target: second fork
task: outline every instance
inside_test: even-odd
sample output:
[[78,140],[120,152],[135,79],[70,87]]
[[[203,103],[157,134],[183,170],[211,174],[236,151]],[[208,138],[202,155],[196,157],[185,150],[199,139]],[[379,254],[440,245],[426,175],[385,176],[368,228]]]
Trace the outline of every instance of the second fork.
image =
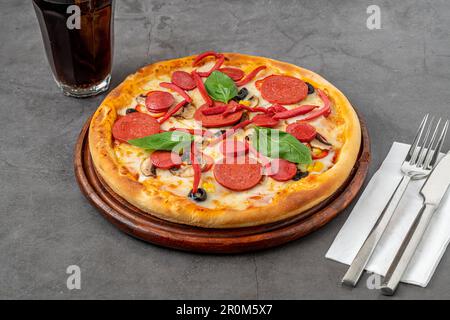
[[435,143],[438,133],[439,127],[441,120],[439,119],[430,139],[430,135],[434,120],[432,119],[427,126],[429,114],[423,118],[414,140],[401,167],[403,176],[377,221],[343,278],[341,283],[351,286],[355,286],[364,270],[376,246],[384,232],[404,193],[411,179],[417,180],[427,177],[436,163],[445,135],[445,129],[448,125],[448,121],[445,125],[444,129],[440,135],[437,143]]

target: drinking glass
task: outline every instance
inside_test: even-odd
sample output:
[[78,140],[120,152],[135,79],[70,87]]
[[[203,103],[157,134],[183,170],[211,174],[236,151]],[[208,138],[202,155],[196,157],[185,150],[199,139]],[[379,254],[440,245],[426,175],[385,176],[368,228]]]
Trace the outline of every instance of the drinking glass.
[[46,53],[55,81],[66,96],[85,97],[96,95],[107,90],[110,84],[113,50],[114,0],[33,0],[33,4],[40,27]]

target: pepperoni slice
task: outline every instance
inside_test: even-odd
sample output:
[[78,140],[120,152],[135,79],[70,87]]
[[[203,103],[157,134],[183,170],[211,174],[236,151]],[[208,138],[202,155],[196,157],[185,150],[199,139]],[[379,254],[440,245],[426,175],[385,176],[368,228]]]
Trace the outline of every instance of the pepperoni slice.
[[229,67],[224,67],[217,70],[225,74],[231,78],[232,80],[237,81],[241,80],[244,76],[245,74],[241,69]]
[[157,150],[159,151],[155,151],[150,155],[150,159],[153,165],[154,165],[158,168],[163,169],[169,169],[171,168],[180,166],[182,162],[181,158],[178,154],[168,151],[161,151]]
[[226,139],[221,143],[220,148],[219,148],[223,155],[228,156],[232,155],[233,156],[241,156],[245,155],[248,151],[249,149],[249,145],[237,140],[238,139]]
[[261,94],[264,99],[272,103],[287,104],[292,104],[297,103],[307,97],[308,93],[308,87],[305,82],[299,79],[289,76],[277,75],[273,75],[264,79],[264,81],[261,86]]
[[138,112],[135,112],[122,117],[114,123],[112,130],[113,137],[118,140],[123,142],[127,142],[129,140],[140,138],[158,133],[160,132],[160,126],[158,122],[150,115]]
[[[208,128],[212,128],[228,126],[233,125],[241,119],[243,112],[243,110],[238,111],[228,115],[224,116],[224,114],[206,115],[203,114],[202,110],[209,108],[206,103],[199,108],[195,111],[194,118],[195,120],[201,122],[202,126]],[[215,102],[213,106],[218,106],[223,105],[221,102]]]
[[291,124],[287,126],[286,131],[286,132],[290,134],[302,142],[307,142],[311,141],[315,138],[316,134],[317,133],[315,128],[307,122],[298,121],[296,122]]
[[147,109],[151,112],[159,112],[164,111],[170,108],[175,101],[173,97],[170,93],[162,91],[152,91],[147,94],[147,96],[145,102]]
[[272,128],[278,125],[279,121],[279,120],[274,119],[271,115],[265,114],[261,114],[254,116],[252,119],[252,123],[257,126],[266,127]]
[[242,191],[250,189],[257,185],[261,180],[262,176],[261,172],[262,168],[261,164],[257,163],[248,163],[248,161],[245,163],[224,163],[216,164],[213,170],[214,176],[217,182],[226,188],[236,191]]
[[295,164],[286,160],[282,159],[276,159],[271,162],[271,164],[269,176],[275,180],[280,181],[287,181],[291,179],[295,176],[297,172],[297,168]]
[[176,85],[181,88],[185,90],[190,90],[195,89],[196,85],[195,81],[190,74],[184,71],[174,71],[172,75],[171,81]]

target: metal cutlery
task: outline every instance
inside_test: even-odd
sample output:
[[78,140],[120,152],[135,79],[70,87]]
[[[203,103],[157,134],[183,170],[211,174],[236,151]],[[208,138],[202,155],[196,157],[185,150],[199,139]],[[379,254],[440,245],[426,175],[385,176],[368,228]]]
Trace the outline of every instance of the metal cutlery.
[[448,127],[448,120],[445,124],[439,135],[438,133],[441,121],[440,118],[432,131],[434,118],[428,121],[429,115],[427,114],[423,119],[416,134],[415,138],[401,166],[401,171],[403,175],[394,192],[358,253],[343,278],[342,283],[353,287],[356,285],[368,262],[377,244],[382,236],[406,189],[410,181],[426,178],[436,164]]
[[434,169],[423,186],[420,192],[424,200],[422,208],[411,226],[401,246],[387,272],[381,287],[381,292],[385,295],[393,295],[399,283],[425,232],[434,212],[438,207],[450,184],[450,151],[438,164]]

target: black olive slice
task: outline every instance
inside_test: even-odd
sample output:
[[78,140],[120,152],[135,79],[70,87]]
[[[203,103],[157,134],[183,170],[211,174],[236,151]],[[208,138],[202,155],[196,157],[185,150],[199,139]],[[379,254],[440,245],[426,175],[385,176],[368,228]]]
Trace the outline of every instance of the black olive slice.
[[238,102],[241,100],[245,99],[245,96],[246,98],[249,92],[248,89],[244,87],[245,88],[241,88],[238,92],[238,94],[232,99]]
[[314,87],[310,84],[311,83],[305,82],[308,88],[308,94],[311,94],[315,92],[315,91]]
[[302,172],[301,170],[297,169],[297,171],[295,175],[292,179],[293,181],[297,181],[308,176],[308,172]]
[[189,198],[195,201],[200,202],[205,201],[207,198],[207,192],[202,188],[198,188],[196,193],[192,193],[194,192],[191,190],[188,195]]

